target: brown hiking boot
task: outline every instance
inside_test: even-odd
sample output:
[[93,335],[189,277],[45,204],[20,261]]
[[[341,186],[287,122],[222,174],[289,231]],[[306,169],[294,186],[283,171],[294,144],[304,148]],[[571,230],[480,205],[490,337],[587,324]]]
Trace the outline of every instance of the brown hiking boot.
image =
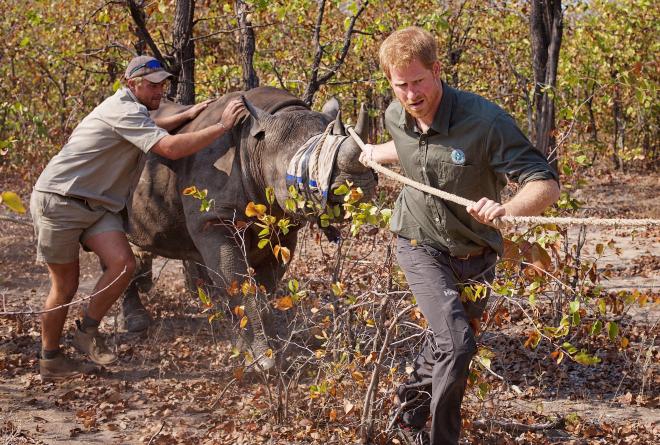
[[66,356],[60,352],[56,357],[49,359],[40,358],[39,362],[40,368],[40,375],[42,380],[58,380],[75,377],[93,372],[96,369],[92,364],[84,363]]
[[107,365],[116,361],[118,357],[107,347],[102,335],[98,331],[98,329],[94,329],[89,332],[81,330],[79,321],[75,321],[79,328],[75,330],[72,343],[76,349],[83,353],[87,354],[90,360],[100,365]]

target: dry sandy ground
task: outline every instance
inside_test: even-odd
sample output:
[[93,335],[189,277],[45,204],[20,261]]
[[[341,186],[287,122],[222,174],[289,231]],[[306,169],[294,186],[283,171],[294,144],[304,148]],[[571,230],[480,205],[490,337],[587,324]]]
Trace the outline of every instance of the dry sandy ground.
[[[116,330],[113,309],[102,327],[111,334],[122,361],[98,375],[57,384],[40,382],[37,365],[38,325],[33,316],[0,317],[0,441],[7,443],[87,444],[94,443],[319,443],[305,433],[293,439],[278,439],[278,433],[269,422],[258,381],[227,388],[237,364],[231,359],[230,335],[220,324],[209,325],[197,300],[185,292],[180,262],[158,259],[154,273],[159,276],[156,287],[148,296],[148,307],[156,316],[156,323],[145,335],[131,335]],[[545,417],[552,415],[572,415],[589,421],[614,425],[644,425],[648,429],[641,442],[632,439],[624,443],[642,443],[650,438],[660,438],[660,413],[658,409],[658,323],[660,312],[656,304],[631,312],[635,325],[644,326],[646,343],[633,355],[618,359],[618,364],[589,375],[575,366],[544,368],[524,369],[495,364],[494,369],[517,389],[497,392],[484,403],[469,393],[465,404],[484,417],[526,412]],[[610,264],[614,275],[604,284],[607,289],[638,289],[656,296],[660,289],[660,233],[657,229],[634,232],[627,230],[589,230],[585,255],[594,255],[596,243],[613,240],[621,252],[617,255],[609,249],[600,264]],[[33,262],[34,242],[30,227],[0,221],[0,293],[3,311],[39,310],[48,287],[46,270]],[[578,193],[592,215],[660,218],[660,183],[656,177],[625,177],[602,178]],[[99,271],[93,255],[82,254],[81,296],[90,293]],[[313,233],[308,232],[290,272],[318,255]],[[484,337],[489,346],[512,340],[515,330],[490,333]],[[530,358],[525,347],[500,358],[504,364]],[[569,433],[561,432],[544,438],[559,444],[569,440]],[[239,435],[235,422],[243,423]],[[578,234],[571,230],[572,243]],[[625,370],[636,368],[634,375]]]

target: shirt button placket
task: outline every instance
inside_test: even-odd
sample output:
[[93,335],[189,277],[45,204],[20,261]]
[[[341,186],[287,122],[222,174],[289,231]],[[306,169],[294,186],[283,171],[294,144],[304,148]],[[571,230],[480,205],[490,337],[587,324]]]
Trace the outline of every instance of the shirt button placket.
[[425,184],[429,185],[429,182],[426,169],[427,159],[427,137],[424,133],[420,136],[419,147],[422,154],[421,159],[422,163],[421,167],[422,171],[422,175],[424,179]]

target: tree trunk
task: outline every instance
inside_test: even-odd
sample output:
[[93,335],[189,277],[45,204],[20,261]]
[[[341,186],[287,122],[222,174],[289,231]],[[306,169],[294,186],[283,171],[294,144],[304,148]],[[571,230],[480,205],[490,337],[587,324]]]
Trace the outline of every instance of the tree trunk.
[[255,36],[250,17],[248,7],[244,0],[237,0],[235,3],[236,11],[239,27],[239,52],[242,68],[244,89],[249,90],[259,86],[259,79],[253,65],[253,61],[255,50]]
[[[610,70],[610,76],[614,85],[613,102],[613,139],[612,143],[613,153],[613,161],[615,169],[623,169],[624,166],[619,154],[621,149],[623,149],[625,140],[625,119],[623,115],[620,94],[620,86],[618,82],[618,72],[613,66]],[[613,64],[611,61],[611,67]]]
[[168,94],[169,97],[173,97],[176,102],[187,105],[194,104],[195,100],[194,70],[195,66],[195,48],[192,36],[194,21],[195,0],[177,0],[175,13],[173,33],[174,61],[172,73],[175,77],[171,82]]
[[533,137],[537,149],[549,157],[552,163],[556,168],[557,162],[555,132],[555,109],[554,94],[556,85],[559,56],[563,30],[563,13],[561,7],[561,0],[533,0],[531,4],[530,23],[530,29],[532,44],[533,67],[535,84],[534,91],[535,117],[535,131]]
[[[453,2],[448,3],[448,7],[450,14],[447,21],[448,25],[447,60],[448,68],[451,78],[451,85],[458,88],[459,86],[459,77],[458,66],[462,55],[467,46],[468,41],[474,15],[472,11],[467,8],[468,0],[460,0],[457,5]],[[463,17],[465,12],[468,18]]]
[[321,39],[320,35],[324,17],[326,0],[318,0],[318,13],[313,36],[313,45],[315,49],[315,53],[310,72],[309,80],[302,98],[305,103],[311,106],[315,95],[319,88],[326,83],[336,74],[343,64],[350,48],[355,26],[357,21],[368,5],[369,0],[361,0],[356,12],[351,16],[345,31],[342,49],[334,64],[326,69],[324,74],[320,74],[321,64],[324,54],[327,54],[325,45],[321,45]]

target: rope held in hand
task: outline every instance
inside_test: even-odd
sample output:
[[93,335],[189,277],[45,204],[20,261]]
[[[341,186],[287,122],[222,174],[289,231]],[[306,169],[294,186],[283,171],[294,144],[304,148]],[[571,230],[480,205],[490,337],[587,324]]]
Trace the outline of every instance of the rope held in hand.
[[[580,225],[588,225],[620,227],[627,226],[655,226],[660,225],[660,220],[656,219],[636,219],[602,218],[552,217],[530,216],[513,216],[508,215],[498,218],[499,221],[508,223],[521,224],[557,224]],[[476,202],[429,186],[412,180],[389,169],[372,160],[368,160],[367,163],[369,167],[383,174],[404,184],[445,200],[468,207],[475,204]],[[347,131],[363,151],[365,151],[365,145],[357,133],[351,127],[347,127]]]

